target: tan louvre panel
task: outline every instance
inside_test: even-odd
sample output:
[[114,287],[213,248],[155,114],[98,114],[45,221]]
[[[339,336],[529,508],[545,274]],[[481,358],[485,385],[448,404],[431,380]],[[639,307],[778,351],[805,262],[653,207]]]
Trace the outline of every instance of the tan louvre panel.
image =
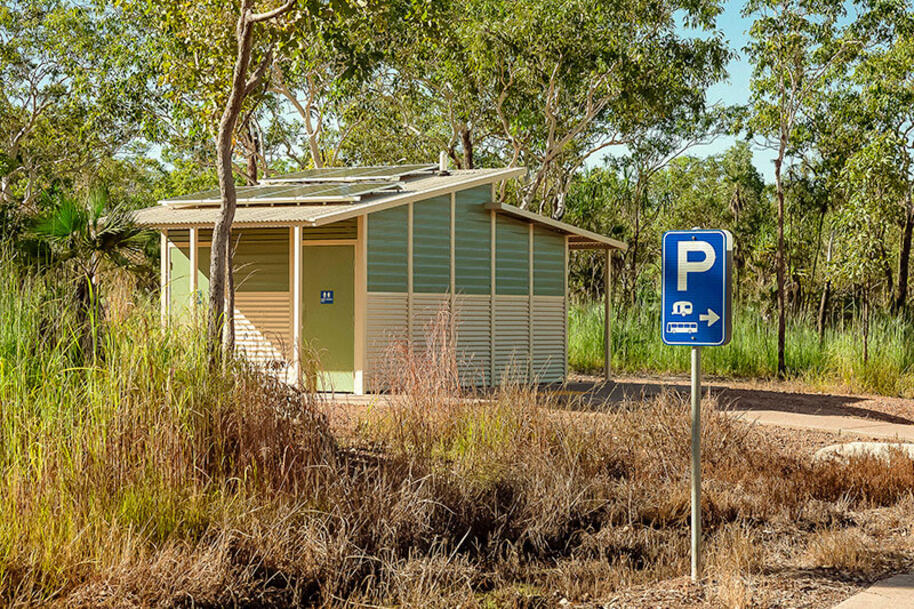
[[270,367],[286,366],[291,358],[291,314],[289,293],[284,291],[278,292],[240,292],[235,293],[236,329],[236,343],[250,361]]
[[382,390],[385,378],[389,374],[388,361],[389,350],[396,343],[407,339],[408,293],[390,292],[368,292],[367,297],[367,380],[369,388],[373,390]]
[[[413,293],[413,313],[412,334],[411,338],[414,350],[420,352],[428,347],[430,342],[434,345],[438,337],[429,337],[430,333],[438,331],[449,332],[448,309],[450,305],[450,294]],[[441,324],[445,326],[442,330],[438,328]]]
[[564,379],[565,343],[565,315],[564,296],[534,296],[533,311],[533,333],[534,337],[533,364],[533,378],[539,382],[560,382]]
[[508,380],[526,380],[529,368],[529,321],[528,316],[529,296],[519,296],[497,295],[495,299],[495,366],[496,384]]
[[470,295],[460,294],[456,296],[455,312],[457,327],[457,361],[460,378],[468,386],[489,385],[490,357],[490,295]]

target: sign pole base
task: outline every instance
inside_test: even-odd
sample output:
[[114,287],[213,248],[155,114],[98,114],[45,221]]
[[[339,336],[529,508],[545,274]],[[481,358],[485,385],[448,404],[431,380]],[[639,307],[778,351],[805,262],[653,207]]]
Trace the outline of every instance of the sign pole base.
[[700,449],[701,421],[700,413],[701,391],[701,348],[694,345],[691,349],[691,579],[695,582],[700,581],[702,568],[701,543],[701,482]]

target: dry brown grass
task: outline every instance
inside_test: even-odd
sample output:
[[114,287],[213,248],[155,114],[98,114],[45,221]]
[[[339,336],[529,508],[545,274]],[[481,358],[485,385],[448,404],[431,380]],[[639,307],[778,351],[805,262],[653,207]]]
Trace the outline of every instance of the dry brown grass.
[[[0,499],[0,605],[21,606],[44,604],[78,607],[378,606],[441,607],[546,606],[563,597],[576,601],[606,598],[633,586],[650,586],[688,571],[689,405],[671,395],[586,414],[535,388],[510,383],[490,395],[471,395],[457,386],[449,332],[416,352],[406,346],[390,358],[400,375],[391,377],[392,405],[373,412],[346,445],[336,443],[318,400],[241,367],[232,377],[212,377],[168,350],[161,354],[138,333],[126,335],[110,370],[82,373],[84,414],[65,433],[26,407],[36,391],[2,395],[19,400],[13,425],[5,426]],[[785,566],[827,567],[870,578],[887,568],[879,535],[907,524],[897,511],[911,508],[914,464],[900,459],[814,464],[803,455],[782,451],[761,433],[718,413],[710,401],[703,405],[704,523],[708,552],[709,602],[732,607],[765,606],[772,588],[762,580]],[[59,392],[77,390],[45,373]],[[863,522],[875,528],[858,534]]]

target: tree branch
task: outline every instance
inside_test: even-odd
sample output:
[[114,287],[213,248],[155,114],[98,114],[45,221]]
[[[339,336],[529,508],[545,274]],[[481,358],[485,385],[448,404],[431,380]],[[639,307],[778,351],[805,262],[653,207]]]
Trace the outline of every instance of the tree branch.
[[260,23],[280,16],[292,9],[296,0],[287,0],[287,2],[283,5],[274,10],[262,13],[252,13],[249,19],[252,23]]

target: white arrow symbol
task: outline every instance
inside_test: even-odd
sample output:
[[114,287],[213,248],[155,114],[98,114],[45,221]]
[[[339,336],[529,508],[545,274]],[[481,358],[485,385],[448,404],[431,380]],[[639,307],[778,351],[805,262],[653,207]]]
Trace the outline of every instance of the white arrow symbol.
[[700,314],[699,317],[700,321],[708,321],[708,328],[715,323],[721,318],[714,311],[709,308],[707,314]]

